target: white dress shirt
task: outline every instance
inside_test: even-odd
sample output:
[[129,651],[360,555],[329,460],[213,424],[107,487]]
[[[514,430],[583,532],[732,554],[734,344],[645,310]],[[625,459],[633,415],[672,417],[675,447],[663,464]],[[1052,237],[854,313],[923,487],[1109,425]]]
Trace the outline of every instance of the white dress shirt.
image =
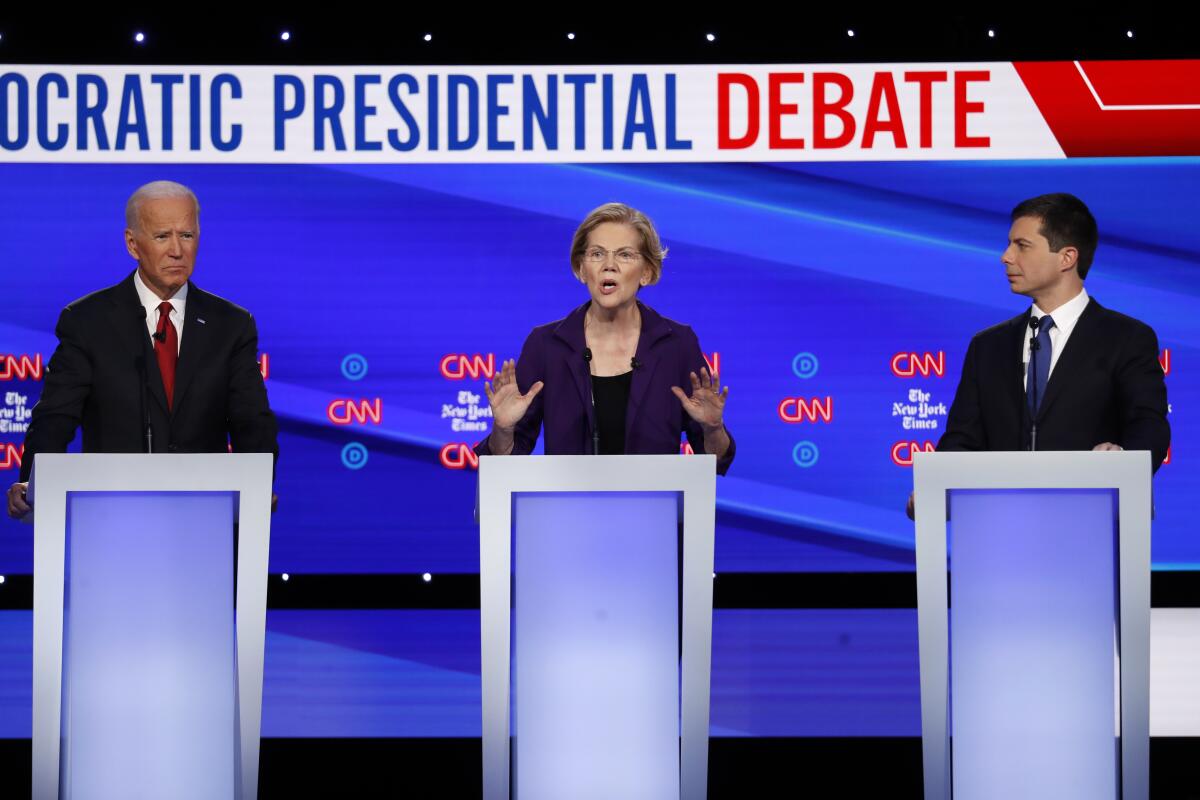
[[[1082,313],[1089,301],[1089,297],[1085,289],[1081,289],[1080,293],[1074,298],[1053,311],[1050,315],[1054,322],[1048,333],[1051,344],[1051,357],[1049,375],[1053,374],[1054,369],[1067,342]],[[1028,381],[1028,364],[1030,356],[1030,336],[1028,332],[1022,338],[1022,361],[1025,366],[1023,371],[1025,385]],[[1046,314],[1035,303],[1032,307],[1032,316],[1039,319]]]
[[[135,287],[142,305],[146,311],[146,323],[149,335],[152,336],[157,331],[159,320],[158,306],[163,302],[144,282],[139,272],[135,272]],[[177,332],[177,350],[181,346],[188,287],[186,282],[180,289],[169,301],[172,307],[170,318]]]

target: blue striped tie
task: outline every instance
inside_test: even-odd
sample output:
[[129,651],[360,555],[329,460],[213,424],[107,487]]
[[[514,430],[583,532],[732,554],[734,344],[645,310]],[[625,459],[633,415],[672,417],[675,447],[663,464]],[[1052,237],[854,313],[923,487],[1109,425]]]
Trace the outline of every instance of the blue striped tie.
[[1049,331],[1055,324],[1052,318],[1048,315],[1041,316],[1036,341],[1037,347],[1031,354],[1028,364],[1027,379],[1027,398],[1031,411],[1036,414],[1040,406],[1048,380],[1052,355],[1052,346]]

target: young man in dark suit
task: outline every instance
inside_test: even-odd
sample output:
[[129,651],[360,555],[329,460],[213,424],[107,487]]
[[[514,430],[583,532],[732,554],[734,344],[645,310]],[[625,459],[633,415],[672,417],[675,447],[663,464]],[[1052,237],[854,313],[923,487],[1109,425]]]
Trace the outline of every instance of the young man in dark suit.
[[1154,471],[1163,463],[1170,442],[1166,391],[1156,334],[1147,324],[1104,307],[1088,295],[1083,285],[1098,243],[1097,223],[1084,203],[1070,194],[1042,195],[1019,203],[1012,212],[1008,246],[1001,257],[1012,292],[1030,297],[1034,305],[1012,319],[977,333],[970,343],[939,451],[1077,450],[1150,450]]
[[136,271],[118,284],[70,303],[61,314],[55,331],[60,341],[49,363],[40,399],[32,411],[19,481],[11,485],[7,494],[9,515],[19,519],[31,510],[26,497],[27,484],[37,452],[63,452],[81,425],[86,452],[224,452],[231,445],[236,452],[278,452],[276,419],[269,408],[264,384],[257,362],[257,328],[247,311],[190,283],[199,239],[199,204],[190,189],[174,182],[157,181],[139,188],[127,202],[125,239],[128,252],[138,263]]

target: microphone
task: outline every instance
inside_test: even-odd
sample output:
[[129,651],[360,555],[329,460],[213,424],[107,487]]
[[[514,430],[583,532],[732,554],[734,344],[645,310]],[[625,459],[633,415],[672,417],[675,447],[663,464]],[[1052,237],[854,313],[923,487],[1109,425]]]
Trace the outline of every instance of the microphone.
[[599,436],[598,426],[596,422],[596,414],[591,364],[593,355],[589,347],[584,346],[583,357],[587,366],[588,374],[589,393],[591,400],[591,413],[589,419],[589,423],[591,427],[592,437],[593,455],[598,455],[600,451]]
[[153,454],[153,429],[148,414],[147,394],[148,384],[146,365],[146,360],[144,356],[136,356],[135,361],[135,368],[138,372],[140,384],[139,393],[141,416],[141,423],[145,448],[144,452]]
[[[162,322],[160,317],[161,330],[157,330],[151,334],[152,338],[157,342],[161,343],[165,343],[167,337],[166,334],[166,324],[169,324],[169,315],[165,318],[167,322]],[[145,307],[143,307],[143,313],[145,313]]]
[[[134,365],[139,377],[139,394],[142,434],[146,453],[153,453],[153,429],[149,418],[148,403],[148,381],[145,355],[135,356]],[[146,308],[142,305],[139,309],[140,313],[141,330],[145,329],[147,314]]]
[[642,367],[642,362],[635,356],[631,358],[631,366],[634,371]]
[[1031,315],[1028,325],[1031,331],[1029,364],[1031,368],[1028,373],[1028,392],[1031,399],[1030,408],[1031,430],[1030,451],[1036,451],[1037,437],[1037,425],[1038,393],[1036,359],[1036,355],[1040,348],[1038,340],[1038,335],[1042,319]]

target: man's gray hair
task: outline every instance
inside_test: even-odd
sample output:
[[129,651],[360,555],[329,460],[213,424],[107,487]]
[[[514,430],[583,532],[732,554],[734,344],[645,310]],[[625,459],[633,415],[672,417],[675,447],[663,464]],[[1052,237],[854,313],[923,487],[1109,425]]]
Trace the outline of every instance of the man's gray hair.
[[197,223],[199,219],[200,205],[196,196],[191,189],[184,185],[173,181],[159,180],[142,185],[131,195],[127,202],[125,212],[127,229],[138,230],[140,225],[140,213],[142,204],[147,200],[160,199],[189,198],[194,204]]

